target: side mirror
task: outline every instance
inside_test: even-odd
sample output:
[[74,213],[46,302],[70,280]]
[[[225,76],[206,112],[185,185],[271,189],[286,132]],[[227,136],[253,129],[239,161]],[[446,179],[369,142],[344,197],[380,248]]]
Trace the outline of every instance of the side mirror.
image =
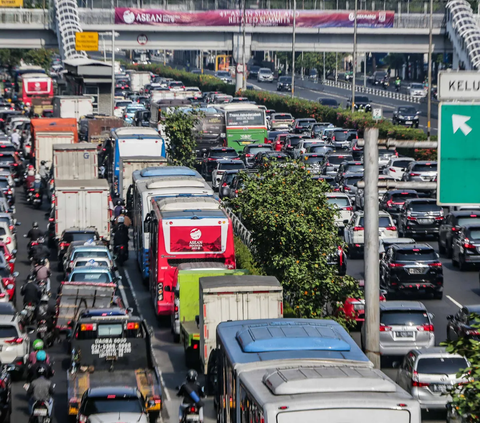
[[447,317],[447,320],[453,320],[454,316],[452,315],[447,315],[446,319]]
[[144,223],[144,233],[150,233],[150,222],[149,220],[145,220]]
[[14,255],[14,257],[17,253],[17,249],[13,249],[15,250],[12,250],[12,255]]
[[430,319],[434,319],[435,315],[432,313],[428,313],[428,315]]
[[196,315],[195,317],[195,321],[198,328],[200,323],[199,319],[199,315]]
[[16,271],[11,275],[16,278],[19,277],[20,273],[19,275],[19,272]]
[[381,289],[380,292],[382,296],[386,297],[388,293],[388,291],[384,289]]
[[168,285],[164,287],[164,291],[167,292],[172,292],[171,286]]
[[421,111],[417,111],[416,114],[416,115],[420,115],[421,113]]

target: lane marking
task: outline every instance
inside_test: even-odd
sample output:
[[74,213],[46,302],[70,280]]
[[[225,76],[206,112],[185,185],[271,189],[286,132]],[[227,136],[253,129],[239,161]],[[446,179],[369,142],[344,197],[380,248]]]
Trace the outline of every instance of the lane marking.
[[448,295],[445,296],[454,304],[459,308],[462,308],[463,307],[462,304],[461,304],[455,300],[455,299]]
[[135,291],[129,274],[127,269],[124,269],[125,276],[127,280],[129,287],[131,291],[132,295],[137,311],[138,315],[143,319],[142,313],[141,313],[139,305]]
[[171,401],[171,399],[167,388],[163,378],[163,374],[161,370],[159,368],[158,371],[161,383],[164,389],[164,391],[167,401]]

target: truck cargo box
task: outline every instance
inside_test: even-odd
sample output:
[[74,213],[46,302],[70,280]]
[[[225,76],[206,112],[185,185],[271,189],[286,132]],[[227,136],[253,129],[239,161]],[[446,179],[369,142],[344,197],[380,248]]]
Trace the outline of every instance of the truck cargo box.
[[98,178],[98,156],[96,146],[88,143],[80,143],[76,144],[53,144],[53,158],[54,178],[62,180],[86,180]]
[[75,118],[77,121],[82,117],[93,113],[93,101],[92,97],[88,96],[56,96],[53,100],[53,107],[54,117],[59,118]]

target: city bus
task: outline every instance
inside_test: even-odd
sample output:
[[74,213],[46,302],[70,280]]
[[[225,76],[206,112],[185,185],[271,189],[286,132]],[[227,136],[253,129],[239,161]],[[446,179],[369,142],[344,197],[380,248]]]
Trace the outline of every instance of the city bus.
[[380,371],[374,369],[372,364],[341,325],[331,320],[299,319],[264,319],[223,322],[217,326],[217,348],[210,353],[206,386],[213,384],[218,423],[289,423],[346,422],[367,423],[376,422],[421,423],[420,404]]
[[26,73],[18,77],[19,87],[20,99],[25,105],[32,106],[34,103],[43,102],[47,105],[52,103],[54,94],[53,80],[48,75],[41,73]]
[[182,263],[201,262],[215,262],[223,264],[228,269],[236,269],[234,242],[232,223],[216,198],[196,197],[151,198],[152,211],[146,217],[144,225],[144,231],[149,234],[150,241],[149,262],[149,287],[155,311],[158,316],[167,316],[172,313],[174,296],[174,278],[176,267]]
[[256,143],[264,143],[268,142],[266,118],[265,110],[256,105],[248,103],[237,103],[233,104],[224,104],[214,105],[215,108],[222,111],[225,115],[227,146],[235,149],[238,153],[242,152],[245,145]]
[[144,232],[144,227],[143,223],[146,217],[151,210],[151,199],[154,198],[176,197],[175,196],[184,198],[190,196],[213,196],[214,193],[211,187],[201,178],[197,178],[190,176],[172,176],[158,177],[144,178],[134,182],[132,194],[132,216],[133,242],[139,267],[141,271],[144,282],[148,282],[149,272],[149,234]]

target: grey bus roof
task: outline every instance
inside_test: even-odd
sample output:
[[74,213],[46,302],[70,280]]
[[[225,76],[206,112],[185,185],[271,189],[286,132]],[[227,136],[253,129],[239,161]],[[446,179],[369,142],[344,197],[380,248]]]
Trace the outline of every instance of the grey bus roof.
[[[259,319],[228,322],[221,322],[217,327],[217,343],[221,342],[226,354],[234,367],[250,363],[255,367],[259,362],[296,360],[300,359],[313,362],[317,360],[326,361],[339,361],[372,365],[368,359],[342,326],[331,320],[301,319]],[[262,363],[264,368],[267,363]]]
[[240,275],[222,275],[224,276],[206,277],[201,277],[199,281],[201,290],[210,290],[211,292],[224,291],[226,287],[235,287],[236,290],[241,287],[245,287],[245,290],[251,291],[252,287],[258,290],[277,288],[280,291],[282,291],[282,287],[277,279],[273,276]]

